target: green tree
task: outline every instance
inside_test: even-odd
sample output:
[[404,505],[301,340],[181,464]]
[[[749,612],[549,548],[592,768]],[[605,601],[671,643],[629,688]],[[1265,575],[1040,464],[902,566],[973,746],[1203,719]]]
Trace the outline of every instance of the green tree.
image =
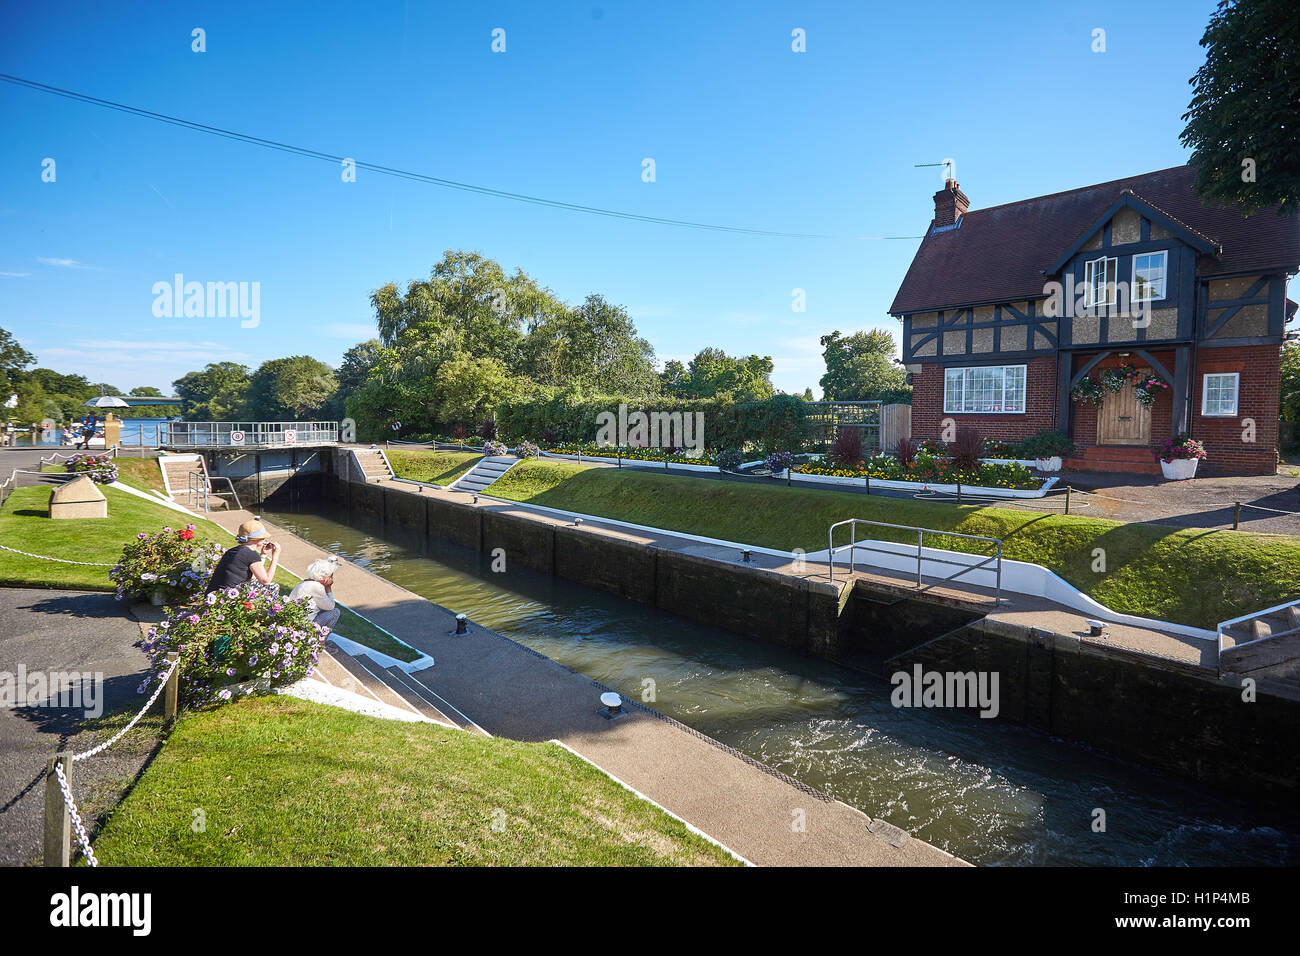
[[176,394],[185,401],[185,416],[192,420],[205,421],[229,421],[241,419],[245,412],[245,401],[250,379],[250,370],[242,364],[226,361],[207,365],[203,370],[189,373],[172,383]]
[[1300,197],[1300,20],[1293,0],[1221,0],[1200,42],[1206,49],[1206,60],[1191,81],[1193,92],[1180,142],[1192,149],[1191,164],[1196,167],[1196,191],[1209,203],[1238,205],[1247,214],[1279,203],[1279,213],[1295,214]]
[[3,407],[15,390],[15,387],[22,378],[24,370],[36,361],[35,357],[20,345],[16,339],[5,329],[0,328],[0,408],[5,414],[11,411]]
[[585,391],[641,397],[658,394],[659,380],[654,368],[655,356],[650,343],[638,335],[634,323],[625,308],[610,303],[598,294],[592,294],[576,308],[552,312],[530,329],[523,346],[526,367],[530,378],[544,386],[575,387]]
[[906,384],[906,371],[893,361],[895,341],[891,333],[884,330],[872,330],[843,336],[837,331],[820,338],[826,370],[820,381],[824,400],[905,402],[910,401],[911,387]]
[[773,370],[772,357],[753,354],[743,357],[732,357],[720,348],[707,347],[700,350],[683,370],[680,362],[668,362],[660,376],[664,391],[676,397],[691,398],[731,397],[738,402],[762,401],[776,394],[769,378]]
[[1281,363],[1281,416],[1290,422],[1300,422],[1300,342],[1288,342],[1283,345]]
[[254,420],[309,420],[323,414],[338,388],[333,369],[311,356],[294,356],[266,361],[252,374],[248,387],[248,413]]
[[345,395],[351,394],[363,385],[371,370],[380,359],[384,350],[383,343],[377,339],[370,339],[353,346],[345,352],[336,374],[339,391]]

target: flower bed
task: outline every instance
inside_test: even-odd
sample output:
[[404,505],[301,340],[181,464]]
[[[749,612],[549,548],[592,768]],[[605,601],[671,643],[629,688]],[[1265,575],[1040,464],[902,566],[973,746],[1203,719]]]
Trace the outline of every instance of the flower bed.
[[793,468],[795,474],[843,478],[857,481],[867,479],[913,484],[947,485],[986,489],[1001,489],[1011,491],[1040,491],[1046,484],[1021,464],[1012,462],[999,464],[982,462],[975,468],[958,468],[948,458],[940,458],[923,451],[917,453],[912,463],[903,466],[894,456],[883,454],[850,465],[810,462]]
[[293,683],[311,674],[327,635],[325,629],[307,620],[308,601],[290,602],[270,588],[248,585],[209,593],[150,630],[142,646],[151,663],[151,672],[137,688],[141,695],[150,691],[168,670],[167,653],[178,652],[180,669],[179,694],[183,706],[196,707],[228,701],[239,695],[239,683],[253,681],[276,687]]
[[132,599],[147,600],[160,590],[166,603],[186,602],[202,591],[215,564],[221,557],[222,549],[217,543],[195,539],[195,525],[189,524],[184,529],[174,530],[169,527],[152,534],[138,533],[135,540],[123,545],[122,556],[108,573],[109,578],[115,582],[117,600]]

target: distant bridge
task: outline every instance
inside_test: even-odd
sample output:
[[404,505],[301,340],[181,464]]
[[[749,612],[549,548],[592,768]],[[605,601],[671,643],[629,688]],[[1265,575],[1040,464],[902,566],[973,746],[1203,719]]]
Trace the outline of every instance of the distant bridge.
[[184,405],[184,399],[177,397],[173,397],[127,396],[118,396],[130,406],[180,405]]

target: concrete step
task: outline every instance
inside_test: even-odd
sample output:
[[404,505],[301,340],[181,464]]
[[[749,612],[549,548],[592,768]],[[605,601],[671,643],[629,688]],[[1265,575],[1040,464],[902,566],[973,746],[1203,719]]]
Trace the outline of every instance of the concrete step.
[[482,730],[467,717],[433,691],[416,677],[403,671],[396,667],[390,667],[384,673],[392,687],[404,696],[409,703],[426,716],[474,733],[485,734]]
[[327,642],[327,648],[331,656],[362,686],[366,688],[372,696],[386,704],[415,713],[419,713],[380,676],[384,670],[367,658],[355,657],[343,651],[334,642]]

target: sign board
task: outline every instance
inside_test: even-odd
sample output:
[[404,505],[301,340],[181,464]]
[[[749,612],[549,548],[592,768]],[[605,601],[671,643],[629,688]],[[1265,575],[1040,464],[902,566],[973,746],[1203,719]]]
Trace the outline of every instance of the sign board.
[[245,432],[241,430],[232,430],[229,434],[229,440],[231,445],[243,445],[245,442]]
[[284,444],[288,445],[292,445],[296,444],[297,435],[295,430],[285,430],[283,433]]

